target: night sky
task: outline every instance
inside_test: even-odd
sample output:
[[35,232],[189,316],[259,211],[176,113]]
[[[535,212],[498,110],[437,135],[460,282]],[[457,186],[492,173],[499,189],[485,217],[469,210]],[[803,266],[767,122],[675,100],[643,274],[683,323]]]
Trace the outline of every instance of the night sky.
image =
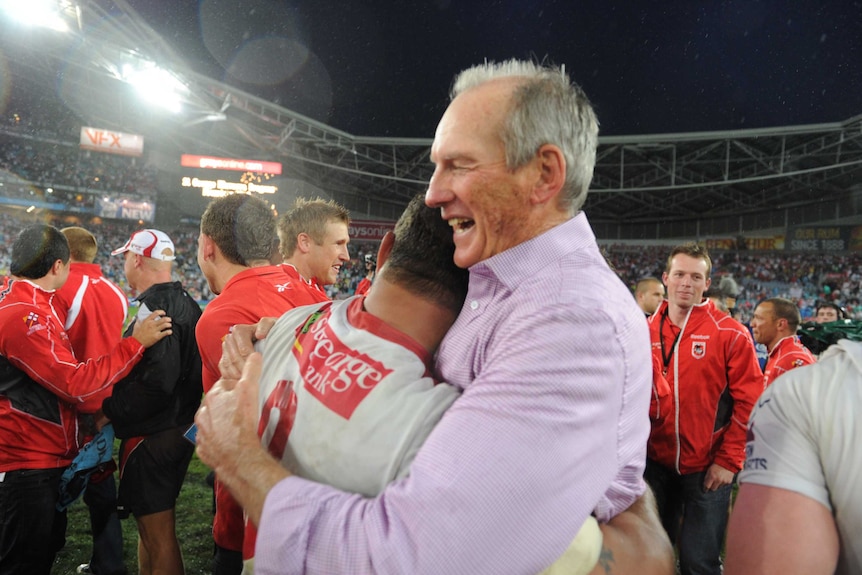
[[862,113],[862,0],[737,0],[718,2],[664,0],[660,2],[596,0],[499,0],[492,2],[440,0],[320,0],[293,2],[266,0],[205,0],[199,3],[174,0],[130,0],[133,7],[176,49],[186,63],[198,71],[357,136],[432,137],[454,73],[474,63],[515,57],[545,59],[564,66],[591,98],[599,116],[602,136],[740,129],[842,121]]

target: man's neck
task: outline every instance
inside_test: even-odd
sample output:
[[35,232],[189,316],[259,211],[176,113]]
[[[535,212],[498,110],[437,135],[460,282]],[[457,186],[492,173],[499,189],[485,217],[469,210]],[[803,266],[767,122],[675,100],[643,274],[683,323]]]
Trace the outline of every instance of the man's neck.
[[669,302],[668,307],[668,317],[673,324],[678,327],[682,327],[688,315],[691,308],[686,306],[685,308]]
[[375,283],[374,288],[365,298],[364,306],[367,311],[387,324],[411,337],[426,349],[429,353],[433,354],[457,316],[451,311],[424,298],[419,297],[401,287],[386,280],[384,276],[380,276]]
[[783,334],[781,335],[777,335],[774,340],[766,344],[768,354],[771,354],[777,346],[779,342],[790,334]]
[[147,276],[140,281],[138,286],[136,286],[136,290],[139,296],[151,287],[158,284],[166,283],[170,283],[172,280],[170,272],[166,274],[162,273],[154,273]]
[[10,275],[11,279],[21,281],[27,281],[38,286],[44,290],[49,291],[56,289],[56,286],[54,285],[55,279],[48,275],[41,277],[43,278],[32,279],[18,276]]
[[290,258],[286,258],[283,263],[286,265],[290,265],[295,268],[301,277],[306,280],[312,280],[311,271],[309,267],[298,260],[300,258],[292,257]]

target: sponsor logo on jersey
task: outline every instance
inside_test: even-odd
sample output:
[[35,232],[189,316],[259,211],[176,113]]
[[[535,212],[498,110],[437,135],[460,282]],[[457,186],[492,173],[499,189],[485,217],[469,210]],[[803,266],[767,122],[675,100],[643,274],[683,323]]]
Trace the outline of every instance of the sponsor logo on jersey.
[[292,285],[291,281],[286,283],[280,284],[275,284],[278,293],[281,293],[292,289]]
[[334,332],[329,324],[328,317],[322,317],[310,325],[307,323],[297,336],[297,340],[292,351],[299,364],[305,388],[327,407],[345,419],[349,419],[356,408],[381,380],[393,372],[379,361],[344,344]]
[[701,359],[705,357],[706,351],[706,341],[693,341],[692,344],[692,356],[696,359]]

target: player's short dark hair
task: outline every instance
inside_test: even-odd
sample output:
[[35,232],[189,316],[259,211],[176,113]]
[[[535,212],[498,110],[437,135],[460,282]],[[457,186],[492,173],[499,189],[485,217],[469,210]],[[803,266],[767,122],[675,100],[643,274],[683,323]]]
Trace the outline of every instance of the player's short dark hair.
[[211,201],[201,218],[201,232],[211,238],[229,262],[247,267],[251,261],[270,261],[273,241],[276,236],[276,225],[274,213],[262,199],[245,194],[233,194]]
[[468,284],[469,272],[454,265],[454,247],[452,227],[442,218],[438,209],[426,207],[423,195],[417,195],[408,205],[396,224],[394,232],[395,240],[392,250],[381,271],[381,275],[415,294],[440,304],[458,313],[466,297]]
[[11,275],[29,279],[39,279],[47,275],[56,261],[61,260],[64,264],[69,262],[70,251],[67,239],[57,228],[49,225],[37,224],[23,229],[16,238],[12,246],[10,269]]
[[773,314],[776,319],[783,319],[787,320],[788,326],[791,332],[796,332],[801,322],[801,315],[798,306],[792,301],[785,298],[775,297],[763,300],[761,303],[771,303],[773,310]]

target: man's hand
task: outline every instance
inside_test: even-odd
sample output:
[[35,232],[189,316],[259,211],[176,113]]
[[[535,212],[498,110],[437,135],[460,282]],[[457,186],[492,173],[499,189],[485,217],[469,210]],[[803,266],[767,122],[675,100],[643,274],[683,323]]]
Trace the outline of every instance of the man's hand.
[[144,348],[149,348],[162,339],[172,334],[171,323],[172,321],[170,317],[166,316],[164,310],[156,310],[150,314],[144,321],[135,320],[132,337],[139,341]]
[[271,488],[290,474],[263,447],[257,434],[258,416],[258,392],[262,361],[261,353],[251,353],[244,362],[244,368],[239,380],[222,377],[206,395],[195,419],[197,426],[197,453],[200,459],[214,470],[220,480],[243,507],[254,524],[258,524],[266,496]]
[[735,474],[731,471],[715,463],[713,463],[707,470],[704,480],[703,488],[705,492],[714,491],[722,487],[731,483]]
[[224,340],[222,356],[218,366],[222,377],[236,380],[240,378],[247,358],[254,350],[254,343],[265,338],[277,320],[275,317],[264,317],[256,324],[235,325]]

